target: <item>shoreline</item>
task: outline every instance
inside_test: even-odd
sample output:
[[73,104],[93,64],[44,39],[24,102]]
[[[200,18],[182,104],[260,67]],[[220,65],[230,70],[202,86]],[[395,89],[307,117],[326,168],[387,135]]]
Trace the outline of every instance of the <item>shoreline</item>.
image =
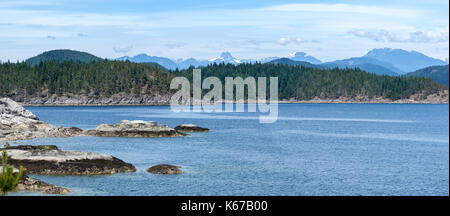
[[[306,101],[278,101],[277,104],[402,104],[433,105],[448,105],[449,102],[425,101],[338,101],[328,100],[330,101],[324,100],[310,100]],[[129,106],[172,106],[169,104],[36,104],[18,103],[22,106],[31,107],[108,107]],[[242,104],[240,103],[234,102],[233,104]],[[248,104],[246,101],[244,104]],[[193,105],[188,105],[191,106]]]

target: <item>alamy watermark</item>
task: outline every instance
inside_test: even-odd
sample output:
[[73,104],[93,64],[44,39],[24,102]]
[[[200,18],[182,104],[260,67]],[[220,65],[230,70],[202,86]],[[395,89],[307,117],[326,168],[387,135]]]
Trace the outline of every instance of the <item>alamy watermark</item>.
[[[170,89],[180,89],[171,97],[171,110],[175,112],[223,112],[223,108],[222,104],[225,104],[225,112],[245,112],[245,103],[247,103],[248,112],[257,112],[257,106],[260,113],[269,113],[266,115],[260,115],[259,118],[260,123],[272,123],[277,121],[278,115],[278,77],[270,77],[270,96],[269,103],[267,103],[267,82],[266,77],[259,77],[256,79],[253,77],[248,77],[244,79],[241,77],[225,77],[225,99],[223,99],[223,85],[219,78],[215,77],[208,77],[202,80],[201,73],[201,69],[193,69],[192,97],[191,94],[191,85],[188,79],[184,77],[177,77],[171,80]],[[247,86],[247,98],[245,101],[245,86]],[[202,90],[210,90],[207,93],[202,96]]]

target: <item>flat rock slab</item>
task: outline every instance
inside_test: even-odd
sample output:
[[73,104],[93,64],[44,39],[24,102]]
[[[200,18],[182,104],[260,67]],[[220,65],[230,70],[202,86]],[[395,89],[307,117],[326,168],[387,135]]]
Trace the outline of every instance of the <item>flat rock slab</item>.
[[104,124],[100,125],[94,130],[90,130],[86,132],[86,135],[94,136],[111,137],[173,137],[183,136],[187,135],[165,125],[160,125],[155,122],[151,121],[133,120],[135,121],[124,120],[119,123],[115,124]]
[[6,150],[8,155],[8,163],[16,167],[22,166],[27,169],[26,174],[54,175],[94,175],[113,174],[121,172],[135,172],[136,168],[132,165],[112,156],[97,153],[77,151],[63,151],[54,146],[14,146],[1,149],[0,150]]
[[198,126],[194,124],[183,124],[174,128],[175,130],[183,132],[208,132],[211,130],[207,128],[203,128]]
[[161,164],[159,165],[158,165],[148,168],[147,171],[148,172],[155,174],[181,174],[184,172],[178,168],[182,168],[179,166],[177,166],[165,164]]

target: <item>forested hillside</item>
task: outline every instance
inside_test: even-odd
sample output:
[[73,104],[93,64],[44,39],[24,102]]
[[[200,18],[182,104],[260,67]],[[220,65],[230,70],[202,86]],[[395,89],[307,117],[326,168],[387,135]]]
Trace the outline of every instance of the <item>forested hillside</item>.
[[32,57],[26,60],[26,64],[27,63],[33,66],[40,63],[41,61],[54,60],[58,62],[68,61],[73,60],[71,61],[76,61],[88,63],[91,61],[97,61],[102,59],[98,57],[86,52],[82,52],[73,50],[63,49],[59,49],[61,50],[53,50],[45,52],[34,57]]
[[137,94],[167,94],[172,75],[160,67],[134,63],[129,62],[111,61],[104,60],[87,63],[70,61],[60,63],[54,60],[42,62],[33,67],[25,63],[14,64],[12,63],[4,63],[0,65],[0,96],[6,96],[21,95],[25,97],[37,96],[44,97],[50,96],[54,94],[59,95],[70,93],[71,94],[80,94],[96,96],[109,96],[118,93]]
[[[401,76],[396,77],[385,75],[381,76],[365,72],[358,69],[321,69],[299,66],[291,66],[284,64],[257,64],[242,64],[238,65],[226,64],[215,64],[202,68],[202,77],[215,76],[224,81],[224,77],[235,77],[239,76],[244,78],[249,76],[256,77],[278,77],[279,83],[279,98],[284,99],[309,100],[315,98],[332,99],[342,97],[350,98],[363,96],[367,98],[381,97],[395,100],[408,98],[414,94],[422,94],[427,95],[436,93],[440,91],[447,90],[448,88],[430,79],[425,78]],[[192,80],[192,68],[180,71],[179,74]]]
[[433,66],[424,68],[407,74],[407,76],[427,77],[432,79],[438,82],[448,86],[449,84],[449,65],[447,64],[448,65],[438,66]]
[[[11,97],[19,101],[29,101],[30,98],[39,99],[40,103],[45,102],[49,97],[56,98],[69,95],[73,98],[86,98],[82,103],[97,103],[90,99],[99,97],[106,98],[120,94],[123,100],[127,97],[136,97],[126,103],[146,103],[152,98],[159,96],[164,96],[162,103],[168,103],[170,96],[174,91],[169,90],[171,79],[176,76],[184,76],[192,80],[192,68],[180,71],[168,71],[158,66],[128,62],[101,60],[88,63],[71,61],[58,62],[54,60],[41,62],[33,67],[26,63],[6,63],[0,64],[0,96]],[[393,100],[408,99],[411,95],[418,94],[425,96],[442,92],[449,88],[428,78],[399,76],[401,77],[380,76],[362,71],[358,69],[321,69],[299,66],[291,66],[283,64],[215,64],[202,68],[202,77],[216,76],[224,82],[224,77],[279,77],[279,99],[307,100],[319,98],[321,99],[350,98],[356,97],[365,99],[378,98],[385,98]],[[98,103],[115,103],[109,99]],[[145,101],[142,97],[146,97]]]

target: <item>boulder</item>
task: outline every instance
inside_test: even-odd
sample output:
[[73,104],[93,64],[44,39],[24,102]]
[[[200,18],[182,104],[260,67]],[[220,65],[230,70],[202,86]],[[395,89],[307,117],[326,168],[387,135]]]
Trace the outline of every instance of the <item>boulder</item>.
[[8,163],[16,167],[22,166],[27,169],[26,174],[55,175],[91,175],[114,174],[120,172],[135,172],[136,168],[132,165],[112,156],[97,153],[77,151],[63,151],[56,147],[51,145],[47,146],[40,146],[23,145],[19,146],[13,146],[1,149],[0,150],[6,150],[8,155]]
[[194,124],[183,124],[174,128],[175,130],[183,132],[208,132],[211,130],[207,128],[203,128],[198,126]]
[[103,124],[98,126],[95,130],[91,130],[87,131],[86,135],[96,136],[111,137],[171,137],[183,136],[187,135],[165,125],[160,125],[155,122],[151,121],[133,120],[135,121],[124,120],[119,123],[115,124]]
[[161,164],[159,165],[158,165],[148,168],[147,171],[148,172],[155,174],[181,174],[184,172],[178,168],[182,168],[179,166],[177,166],[165,164]]

